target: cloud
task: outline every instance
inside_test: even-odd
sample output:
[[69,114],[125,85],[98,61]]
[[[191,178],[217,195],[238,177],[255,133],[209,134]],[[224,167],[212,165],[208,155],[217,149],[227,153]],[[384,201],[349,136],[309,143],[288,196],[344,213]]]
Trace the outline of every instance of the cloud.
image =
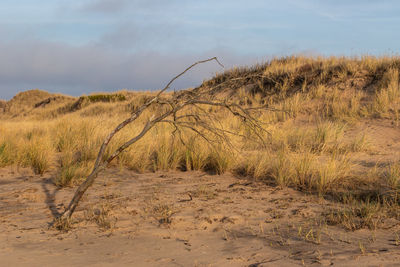
[[[0,43],[0,93],[0,98],[9,99],[19,91],[23,91],[35,88],[74,95],[88,94],[93,91],[114,91],[119,89],[152,90],[159,89],[174,76],[195,61],[209,57],[218,56],[227,67],[243,64],[251,64],[250,58],[236,55],[222,48],[196,54],[160,53],[156,52],[138,53],[118,53],[102,47],[92,45],[82,46],[73,46],[60,43],[37,41],[32,41],[24,43]],[[217,71],[223,71],[215,63],[208,63],[194,69],[175,83],[171,88],[178,89],[197,86],[205,79],[209,78]]]
[[[12,8],[5,7],[0,25],[0,98],[10,98],[19,90],[37,88],[77,95],[94,91],[116,90],[121,88],[136,89],[156,89],[162,87],[170,78],[195,61],[217,55],[226,66],[249,64],[266,59],[256,57],[271,54],[278,56],[312,50],[326,55],[337,54],[349,54],[351,50],[378,54],[398,46],[400,39],[394,34],[399,28],[397,21],[400,6],[393,0],[374,1],[370,0],[339,1],[297,0],[267,1],[255,0],[250,5],[244,0],[233,1],[223,0],[213,3],[209,1],[147,0],[84,0],[75,2],[66,0],[54,1],[47,0],[50,5],[37,5],[37,9],[23,8],[14,5],[12,16],[6,16]],[[203,66],[199,66],[174,84],[174,88],[178,89],[198,85],[202,80],[210,77],[214,71],[222,71],[214,63],[208,63]]]
[[[154,50],[161,49],[165,46],[172,46],[171,39],[179,39],[180,37],[175,28],[169,25],[156,24],[146,25],[138,25],[132,22],[127,23],[121,23],[111,30],[103,34],[96,43],[101,46],[113,49],[119,49],[131,51],[149,50],[153,48]],[[176,40],[172,42],[176,43]]]
[[184,5],[177,0],[116,0],[91,0],[81,6],[80,10],[87,12],[108,14],[112,14],[119,13],[123,11],[127,11],[131,9],[136,10],[152,10],[150,11],[161,10],[168,6],[173,6],[177,3]]
[[81,10],[90,12],[99,13],[117,13],[123,10],[130,5],[130,1],[128,0],[94,0],[96,1],[91,1],[81,7]]
[[148,34],[143,28],[139,27],[132,23],[125,23],[117,26],[117,28],[105,33],[101,36],[97,42],[101,46],[112,48],[121,48],[123,49],[135,47],[143,41],[141,40],[147,39]]
[[342,0],[328,0],[324,1],[312,0],[289,0],[291,4],[299,8],[315,14],[321,17],[329,19],[333,21],[344,21],[365,20],[384,21],[389,19],[394,20],[398,18],[397,14],[399,10],[398,2],[394,0],[384,0],[380,1],[368,0],[356,0],[352,1]]

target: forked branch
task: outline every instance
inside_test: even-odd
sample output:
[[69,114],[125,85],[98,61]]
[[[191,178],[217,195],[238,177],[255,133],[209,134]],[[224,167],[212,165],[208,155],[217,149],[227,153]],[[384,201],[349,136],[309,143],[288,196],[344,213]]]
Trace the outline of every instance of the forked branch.
[[[134,111],[131,116],[119,124],[105,139],[102,144],[91,172],[84,182],[79,186],[65,211],[57,220],[63,220],[71,217],[79,203],[82,197],[95,180],[100,171],[104,170],[108,164],[130,146],[138,141],[152,129],[157,123],[171,123],[175,128],[174,132],[178,132],[182,143],[181,129],[189,129],[195,134],[209,141],[209,137],[205,134],[210,134],[224,142],[229,143],[227,136],[231,134],[235,135],[234,132],[215,126],[215,120],[212,116],[205,113],[201,106],[214,106],[227,110],[232,114],[248,125],[257,135],[262,142],[263,140],[262,136],[259,132],[265,131],[260,122],[250,114],[252,109],[247,109],[234,103],[209,99],[207,91],[201,91],[189,90],[177,92],[171,97],[165,97],[161,98],[162,94],[169,88],[172,83],[196,65],[211,61],[215,61],[222,66],[216,57],[200,61],[191,65],[182,72],[170,80],[165,87],[158,92],[155,96]],[[139,133],[116,149],[108,158],[104,159],[104,154],[110,142],[115,135],[125,127],[136,120],[152,105],[158,105],[163,112],[159,115],[154,115],[148,120]],[[184,114],[178,114],[188,107],[191,108]]]

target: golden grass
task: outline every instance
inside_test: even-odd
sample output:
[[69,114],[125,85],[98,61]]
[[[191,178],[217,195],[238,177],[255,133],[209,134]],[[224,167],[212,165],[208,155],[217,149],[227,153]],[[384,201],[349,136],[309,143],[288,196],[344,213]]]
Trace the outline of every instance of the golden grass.
[[[335,196],[358,189],[359,185],[369,183],[369,175],[353,172],[357,167],[351,160],[354,155],[371,150],[369,133],[361,132],[354,136],[347,135],[347,130],[355,128],[358,122],[379,118],[392,121],[399,125],[400,102],[399,75],[400,59],[396,57],[318,58],[297,56],[275,59],[264,64],[227,71],[202,84],[201,88],[212,87],[216,98],[228,98],[242,105],[264,105],[276,109],[259,114],[259,119],[265,122],[266,133],[264,145],[253,141],[254,134],[229,113],[215,107],[206,110],[218,120],[213,122],[224,128],[247,137],[231,136],[232,147],[219,142],[210,143],[189,131],[183,131],[182,136],[172,135],[173,127],[160,123],[138,142],[121,154],[112,164],[127,168],[138,172],[178,170],[200,170],[220,174],[229,171],[283,187],[288,186],[322,196]],[[92,168],[101,143],[110,130],[154,94],[147,92],[134,93],[123,91],[112,94],[99,94],[77,98],[57,95],[57,97],[41,91],[31,91],[20,94],[2,106],[5,111],[0,117],[0,167],[12,165],[31,167],[35,173],[40,174],[54,169],[53,182],[58,186],[74,186],[84,179]],[[373,178],[381,203],[385,199],[397,199],[400,181],[399,164],[395,162],[387,167],[380,167],[379,172],[374,172]],[[363,199],[346,211],[332,213],[329,220],[333,223],[336,217],[349,229],[356,229],[361,224],[372,228],[374,216],[360,215],[366,208],[373,211],[374,204]],[[152,106],[140,119],[115,136],[107,151],[106,156],[137,133],[151,115],[160,111]],[[348,216],[363,217],[363,223],[356,222]],[[390,187],[392,193],[388,196],[384,187]]]

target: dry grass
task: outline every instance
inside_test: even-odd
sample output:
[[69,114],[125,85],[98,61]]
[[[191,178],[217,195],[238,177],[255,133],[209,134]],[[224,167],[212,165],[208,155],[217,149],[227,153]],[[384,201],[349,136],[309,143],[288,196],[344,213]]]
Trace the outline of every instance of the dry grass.
[[388,184],[393,190],[397,190],[400,189],[400,164],[398,163],[393,163],[387,167],[384,173],[384,176]]
[[57,218],[53,221],[52,228],[53,228],[62,232],[67,232],[73,228],[73,224],[70,218],[63,219],[59,218]]
[[149,199],[148,200],[145,204],[143,208],[144,215],[145,214],[146,214],[151,218],[156,220],[160,226],[168,226],[170,225],[172,221],[172,217],[177,211],[173,204],[164,203],[160,203],[155,195],[153,195],[153,197]]
[[209,186],[205,185],[200,185],[195,191],[191,192],[191,196],[200,198],[204,200],[208,200],[215,199],[218,194],[217,193],[214,189]]
[[105,230],[113,230],[117,221],[116,217],[112,215],[112,208],[110,203],[106,202],[102,202],[96,206],[92,206],[88,207],[85,211],[85,219],[88,221],[94,222],[98,225],[100,229]]
[[381,209],[382,208],[380,203],[374,202],[368,200],[366,201],[356,202],[343,208],[333,209],[329,211],[325,214],[325,219],[328,225],[340,225],[346,229],[352,231],[364,228],[375,230],[379,227],[382,222],[383,212]]
[[[244,106],[263,104],[279,111],[267,111],[259,116],[269,133],[264,136],[265,144],[254,142],[254,134],[229,113],[215,107],[207,109],[219,126],[239,134],[229,139],[233,147],[219,142],[209,142],[188,131],[184,131],[180,135],[172,135],[173,126],[159,124],[140,141],[119,156],[113,164],[139,172],[163,170],[200,170],[220,174],[229,171],[284,187],[288,186],[324,197],[341,195],[345,192],[351,193],[361,185],[370,183],[369,174],[352,171],[360,168],[351,160],[357,153],[370,152],[372,139],[364,132],[349,136],[348,132],[357,127],[357,123],[378,118],[392,121],[394,126],[399,124],[400,102],[399,79],[400,59],[396,57],[328,58],[297,57],[277,58],[261,65],[233,69],[204,82],[197,90],[210,87],[218,99],[228,98]],[[100,145],[110,129],[153,95],[148,92],[134,93],[123,91],[112,94],[99,94],[77,98],[51,94],[41,91],[31,91],[18,94],[12,101],[0,104],[4,112],[0,114],[0,167],[12,165],[30,166],[35,173],[42,174],[51,169],[55,170],[54,183],[59,187],[76,185],[87,175],[93,165]],[[387,188],[390,188],[391,208],[398,206],[397,196],[400,184],[398,159],[393,159],[394,163],[387,167],[380,166],[373,179],[379,201],[375,204],[362,199],[356,203],[347,203],[348,209],[332,212],[329,219],[333,224],[336,217],[347,229],[357,229],[361,226],[373,228],[375,223],[374,205],[385,205],[383,199],[388,197]],[[141,119],[116,136],[107,150],[106,156],[136,133],[151,115],[160,111],[151,107]],[[159,213],[163,214],[163,208],[159,206]],[[162,220],[169,220],[166,214]]]

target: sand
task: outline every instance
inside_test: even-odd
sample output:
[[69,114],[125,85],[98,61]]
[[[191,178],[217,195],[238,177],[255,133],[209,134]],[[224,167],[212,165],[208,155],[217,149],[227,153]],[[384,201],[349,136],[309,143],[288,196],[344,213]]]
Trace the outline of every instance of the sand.
[[74,192],[73,188],[57,189],[51,182],[52,173],[47,173],[43,177],[34,175],[27,169],[4,168],[0,170],[0,266],[232,266],[398,266],[400,259],[399,235],[400,229],[398,222],[389,220],[378,230],[363,229],[352,232],[324,223],[322,213],[339,204],[289,189],[280,189],[261,182],[238,178],[231,174],[215,175],[199,172],[164,172],[139,174],[125,170],[111,169],[100,175],[95,184],[84,198],[74,216],[71,229],[67,232],[52,228],[50,224],[55,216],[62,212]]

